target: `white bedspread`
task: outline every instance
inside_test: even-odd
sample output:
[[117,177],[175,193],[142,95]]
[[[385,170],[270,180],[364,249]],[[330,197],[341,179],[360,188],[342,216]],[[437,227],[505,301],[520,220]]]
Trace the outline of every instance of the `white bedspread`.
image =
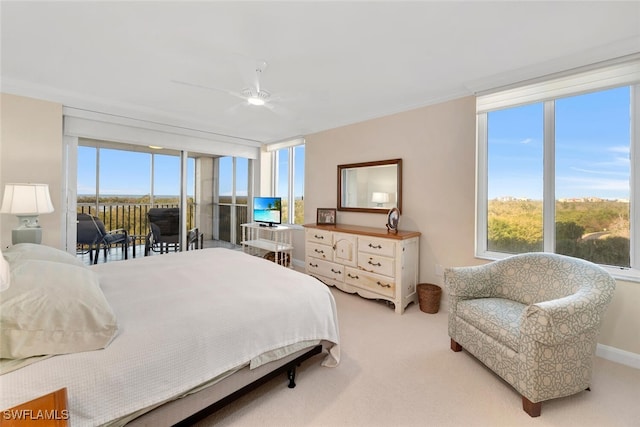
[[5,409],[63,387],[68,387],[71,426],[100,425],[179,395],[220,374],[259,358],[264,353],[302,341],[325,340],[334,343],[322,365],[335,366],[339,361],[339,338],[335,302],[327,287],[314,278],[240,252],[218,248],[155,256],[98,265],[91,268],[101,275],[101,286],[118,319],[120,333],[105,350],[51,357],[0,377],[0,408]]

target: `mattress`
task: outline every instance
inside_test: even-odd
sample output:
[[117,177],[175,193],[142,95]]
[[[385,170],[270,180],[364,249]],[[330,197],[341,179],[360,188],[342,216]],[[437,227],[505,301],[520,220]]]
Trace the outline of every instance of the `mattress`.
[[0,376],[0,408],[7,408],[67,386],[71,426],[87,426],[108,424],[145,408],[150,408],[181,395],[211,380],[248,364],[255,367],[291,353],[318,341],[328,342],[328,352],[322,364],[331,368],[339,363],[339,334],[335,302],[328,288],[316,279],[257,257],[224,248],[211,248],[91,266],[100,277],[100,285],[118,320],[119,333],[106,349],[51,357]]

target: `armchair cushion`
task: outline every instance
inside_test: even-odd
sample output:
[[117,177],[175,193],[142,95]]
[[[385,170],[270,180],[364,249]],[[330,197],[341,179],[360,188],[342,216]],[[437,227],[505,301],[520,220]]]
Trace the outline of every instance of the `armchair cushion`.
[[520,339],[520,327],[522,315],[526,308],[525,305],[517,302],[496,298],[481,298],[461,301],[458,308],[459,317],[498,341],[515,351],[518,351]]

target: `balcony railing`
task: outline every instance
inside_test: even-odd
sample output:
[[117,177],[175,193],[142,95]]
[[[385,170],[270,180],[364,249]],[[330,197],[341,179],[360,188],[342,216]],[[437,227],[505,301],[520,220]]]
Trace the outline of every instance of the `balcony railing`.
[[[97,208],[95,203],[77,203],[77,213],[86,213],[97,217],[104,223],[107,230],[126,229],[130,235],[136,238],[136,244],[144,243],[144,237],[149,233],[149,227],[147,217],[148,210],[152,208],[177,208],[179,204],[156,203],[152,204],[128,203],[109,203],[99,204]],[[236,219],[236,241],[231,243],[240,244],[241,236],[241,224],[248,222],[248,209],[246,205],[219,204],[219,240],[231,242],[231,212],[235,209]],[[196,203],[187,203],[187,230],[196,227],[195,220]]]
[[[150,208],[178,208],[179,204],[130,204],[126,203],[114,204],[99,204],[96,209],[95,203],[77,203],[77,212],[89,214],[97,217],[104,223],[107,230],[121,229],[126,229],[130,236],[134,236],[136,243],[144,243],[144,236],[148,235],[149,229],[147,214]],[[193,203],[187,203],[187,229],[193,228],[195,223],[195,213],[196,205]]]
[[[225,241],[237,244],[240,244],[242,234],[241,229],[241,224],[248,222],[248,209],[247,205],[237,205],[221,203],[218,205],[219,215],[219,239]],[[231,242],[231,217],[232,209],[235,209],[236,219],[235,233],[236,237],[235,242]]]

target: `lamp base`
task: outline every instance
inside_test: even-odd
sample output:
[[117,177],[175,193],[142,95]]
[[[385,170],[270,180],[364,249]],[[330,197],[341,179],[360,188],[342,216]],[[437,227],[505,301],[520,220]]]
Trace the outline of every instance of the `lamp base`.
[[32,227],[28,228],[24,227],[20,227],[12,230],[12,244],[15,245],[21,243],[28,243],[41,244],[42,240],[42,228],[38,227]]

